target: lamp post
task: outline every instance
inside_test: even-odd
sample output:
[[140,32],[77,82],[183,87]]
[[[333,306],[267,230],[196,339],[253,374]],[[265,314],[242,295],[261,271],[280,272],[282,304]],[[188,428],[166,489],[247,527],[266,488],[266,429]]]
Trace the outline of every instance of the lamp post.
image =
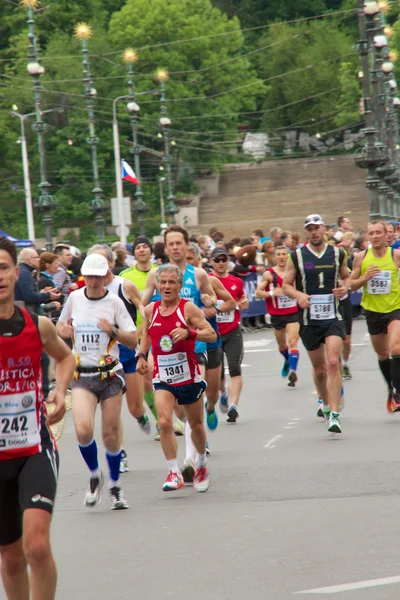
[[171,124],[171,120],[169,119],[166,105],[165,84],[169,77],[168,72],[163,69],[159,69],[156,74],[156,78],[160,85],[161,117],[159,121],[163,132],[164,144],[164,154],[163,161],[166,165],[167,171],[168,195],[167,198],[168,202],[166,211],[170,216],[170,220],[173,225],[175,222],[175,215],[178,211],[174,201],[175,199],[173,191],[172,173],[171,166],[171,158],[169,148],[169,133],[168,128]]
[[363,104],[365,125],[364,132],[366,139],[366,143],[362,152],[356,159],[356,166],[367,169],[368,175],[367,174],[366,186],[368,190],[370,209],[370,220],[380,219],[379,189],[381,181],[376,170],[385,164],[387,160],[385,146],[378,139],[378,132],[375,126],[374,117],[378,108],[374,101],[374,112],[373,112],[371,100],[371,83],[369,75],[369,49],[373,44],[373,36],[375,32],[375,18],[379,11],[379,7],[378,2],[370,1],[358,0],[358,19],[360,38],[359,44],[362,66]]
[[123,189],[121,167],[121,161],[119,141],[119,135],[117,115],[117,102],[128,97],[127,95],[117,97],[113,101],[113,141],[114,149],[115,167],[116,185],[117,197],[119,216],[120,238],[121,243],[126,244],[127,240],[125,232],[124,221]]
[[44,67],[40,64],[40,60],[36,44],[36,37],[34,29],[34,10],[38,5],[38,0],[22,0],[22,5],[28,10],[28,17],[27,21],[29,28],[28,38],[29,42],[28,49],[28,53],[29,61],[27,67],[28,74],[32,76],[33,83],[35,110],[36,122],[33,128],[37,132],[40,164],[40,185],[39,183],[40,195],[34,205],[42,211],[46,242],[46,250],[51,251],[53,247],[52,225],[53,221],[50,210],[56,206],[49,192],[50,188],[50,184],[47,180],[47,176],[46,159],[44,137],[46,126],[43,120],[43,112],[41,109],[41,89],[40,78],[45,72]]
[[[129,112],[132,130],[132,137],[133,145],[130,150],[134,157],[135,174],[141,184],[140,163],[140,155],[142,151],[142,147],[138,143],[138,132],[137,121],[140,108],[136,101],[136,97],[134,83],[134,65],[138,58],[137,53],[132,49],[126,49],[123,58],[127,66],[129,78],[128,81],[128,87],[129,91],[128,96],[127,110]],[[138,214],[139,231],[141,236],[145,234],[145,215],[147,208],[143,199],[143,195],[142,185],[136,187],[134,208],[134,212]]]
[[105,236],[105,227],[104,216],[105,204],[102,195],[103,191],[100,186],[97,153],[97,145],[100,140],[96,137],[95,130],[94,99],[98,93],[92,84],[88,54],[87,40],[91,37],[92,33],[91,27],[85,23],[78,23],[75,28],[75,34],[81,43],[83,58],[83,74],[84,90],[89,121],[89,137],[86,141],[90,145],[91,149],[93,177],[94,187],[92,191],[94,197],[90,202],[90,208],[95,214],[95,221],[97,228],[99,242],[104,244]]
[[163,185],[166,180],[166,178],[164,177],[160,177],[159,180],[160,203],[161,215],[161,226],[160,224],[161,233],[166,229],[167,225],[165,221],[165,209],[164,196],[164,192]]

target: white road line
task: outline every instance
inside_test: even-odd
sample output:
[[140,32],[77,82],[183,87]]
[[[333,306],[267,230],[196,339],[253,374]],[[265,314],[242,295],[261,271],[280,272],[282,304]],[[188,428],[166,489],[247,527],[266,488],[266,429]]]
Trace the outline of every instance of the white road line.
[[268,346],[272,341],[273,340],[263,338],[262,339],[256,340],[248,340],[244,341],[244,348],[252,348]]
[[370,346],[371,346],[371,343],[355,343],[353,344],[352,342],[351,346],[353,347]]
[[244,353],[250,353],[267,352],[271,352],[275,351],[272,349],[261,348],[257,349],[244,349]]
[[265,450],[266,449],[270,448],[274,448],[275,446],[275,442],[283,436],[281,435],[276,435],[268,442],[264,445]]
[[318,588],[296,592],[293,592],[293,594],[334,594],[342,592],[350,591],[381,586],[393,584],[400,583],[400,576],[395,576],[393,577],[389,577],[371,580],[367,580],[351,583],[333,586]]

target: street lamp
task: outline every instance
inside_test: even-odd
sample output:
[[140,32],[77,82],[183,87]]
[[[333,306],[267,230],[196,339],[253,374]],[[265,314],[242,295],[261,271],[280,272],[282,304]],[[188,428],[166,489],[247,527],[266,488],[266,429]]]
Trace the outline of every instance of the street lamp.
[[45,72],[45,68],[41,65],[36,44],[36,36],[34,30],[34,10],[38,5],[38,0],[22,0],[21,4],[27,9],[28,13],[27,23],[29,27],[28,40],[28,54],[29,62],[27,66],[27,70],[33,81],[34,98],[36,122],[33,128],[37,131],[40,166],[40,185],[39,183],[40,194],[38,199],[35,204],[43,213],[43,223],[45,231],[46,245],[46,251],[52,251],[53,247],[53,240],[52,227],[53,221],[50,210],[56,206],[49,192],[50,188],[50,184],[47,180],[47,173],[44,137],[46,126],[42,119],[43,113],[41,106],[41,87],[40,78]]
[[[141,184],[140,165],[140,155],[142,151],[142,147],[138,142],[138,131],[137,122],[140,108],[136,101],[136,97],[134,83],[134,65],[138,58],[137,53],[132,49],[126,49],[123,56],[123,59],[127,66],[129,78],[128,81],[128,87],[129,91],[128,95],[129,101],[127,104],[127,109],[129,113],[131,122],[133,146],[130,150],[134,156],[135,174]],[[147,208],[143,199],[143,195],[142,185],[136,186],[134,209],[138,216],[139,230],[141,236],[145,234],[145,215]]]
[[160,227],[161,229],[161,233],[166,229],[167,225],[165,221],[165,211],[164,194],[163,185],[166,180],[166,178],[164,177],[160,177],[159,180],[160,201],[161,217],[161,223]]
[[94,198],[90,202],[90,208],[95,214],[95,220],[97,227],[99,243],[104,243],[105,237],[105,227],[104,216],[105,204],[102,195],[103,191],[100,186],[97,155],[97,145],[100,140],[96,137],[95,130],[94,99],[97,94],[91,79],[90,66],[88,58],[88,53],[87,40],[91,37],[92,33],[91,27],[85,23],[78,23],[75,28],[75,34],[81,43],[83,58],[83,78],[88,116],[89,120],[89,138],[85,139],[91,148],[93,177],[94,187],[92,191]]
[[156,78],[160,85],[160,90],[161,94],[160,98],[161,106],[161,117],[159,121],[162,129],[164,140],[164,154],[163,161],[166,165],[167,171],[168,193],[168,203],[166,211],[170,216],[171,223],[175,224],[175,215],[178,211],[174,201],[175,197],[174,197],[172,180],[171,163],[171,158],[169,150],[169,133],[168,128],[171,124],[171,121],[168,116],[166,104],[165,87],[165,82],[168,80],[169,76],[167,71],[163,69],[159,69],[156,74]]

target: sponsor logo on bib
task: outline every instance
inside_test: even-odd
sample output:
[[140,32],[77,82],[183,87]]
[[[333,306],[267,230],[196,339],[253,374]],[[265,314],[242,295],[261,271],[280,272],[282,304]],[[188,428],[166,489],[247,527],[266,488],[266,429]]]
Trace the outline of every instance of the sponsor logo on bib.
[[27,395],[22,399],[21,403],[24,408],[28,408],[32,405],[34,400],[33,400],[32,396]]

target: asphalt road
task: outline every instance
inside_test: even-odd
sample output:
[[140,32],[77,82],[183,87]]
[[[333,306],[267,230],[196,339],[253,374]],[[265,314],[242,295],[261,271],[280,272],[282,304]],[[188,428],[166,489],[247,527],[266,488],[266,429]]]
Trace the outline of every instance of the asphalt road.
[[[400,415],[387,415],[385,408],[385,388],[367,337],[364,320],[354,323],[352,366],[353,380],[345,383],[346,405],[342,420],[343,436],[329,435],[322,421],[316,417],[317,406],[308,359],[301,346],[298,386],[293,391],[279,375],[282,363],[270,330],[247,335],[244,363],[244,387],[238,424],[228,425],[222,417],[217,431],[210,433],[212,485],[207,494],[197,494],[190,488],[166,495],[160,490],[167,472],[159,444],[143,434],[124,409],[125,439],[131,471],[122,476],[124,492],[132,507],[128,511],[110,512],[107,496],[95,510],[84,509],[83,502],[88,476],[76,445],[70,412],[60,441],[61,473],[52,537],[59,573],[58,600],[157,600],[180,595],[196,600],[282,600],[332,597],[336,600],[398,600],[400,593],[400,538],[396,526],[399,501],[399,449]],[[184,441],[179,439],[180,454],[183,458]],[[104,451],[100,458],[105,469]]]

